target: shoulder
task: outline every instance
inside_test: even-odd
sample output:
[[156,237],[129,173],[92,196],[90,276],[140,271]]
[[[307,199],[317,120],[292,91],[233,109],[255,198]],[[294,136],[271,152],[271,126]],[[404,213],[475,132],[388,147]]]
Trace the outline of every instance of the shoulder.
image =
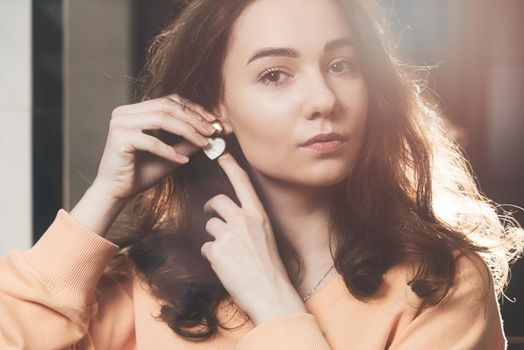
[[[474,254],[463,254],[455,253],[455,273],[453,277],[453,282],[444,298],[434,306],[427,306],[411,289],[405,282],[413,277],[414,266],[407,264],[395,267],[392,275],[388,278],[401,297],[402,312],[405,322],[391,348],[432,348],[438,343],[440,348],[483,349],[505,349],[505,340],[499,308],[492,281],[491,273],[486,265],[480,257]],[[390,280],[396,277],[397,281]]]
[[132,265],[127,263],[121,268],[117,270],[106,269],[98,282],[95,290],[95,294],[97,305],[97,320],[104,323],[118,321],[122,319],[122,315],[125,318],[132,316],[133,304],[132,277]]
[[132,276],[123,272],[118,273],[112,272],[104,272],[99,281],[95,290],[96,304],[96,311],[89,323],[89,331],[94,348],[113,349],[121,349],[126,348],[133,341],[134,335],[134,324],[135,320],[132,287]]
[[473,298],[477,301],[483,302],[495,295],[492,275],[489,269],[481,257],[475,254],[456,253],[455,268],[455,274],[452,287],[451,285],[450,293],[454,294],[458,297],[464,297]]
[[[453,279],[448,291],[439,304],[445,305],[458,302],[471,305],[474,304],[483,304],[489,299],[495,298],[492,276],[487,266],[481,257],[473,253],[468,253],[454,252],[455,264]],[[384,288],[404,299],[411,307],[420,307],[423,301],[413,292],[408,284],[413,278],[418,268],[414,263],[403,263],[390,268],[384,276]]]

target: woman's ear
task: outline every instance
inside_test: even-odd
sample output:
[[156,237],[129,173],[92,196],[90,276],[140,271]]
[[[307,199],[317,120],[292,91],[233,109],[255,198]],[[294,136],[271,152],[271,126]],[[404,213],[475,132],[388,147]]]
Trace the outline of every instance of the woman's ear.
[[224,135],[228,135],[234,132],[231,121],[226,110],[222,104],[221,105],[217,107],[213,110],[213,114],[215,115],[223,128],[222,134]]

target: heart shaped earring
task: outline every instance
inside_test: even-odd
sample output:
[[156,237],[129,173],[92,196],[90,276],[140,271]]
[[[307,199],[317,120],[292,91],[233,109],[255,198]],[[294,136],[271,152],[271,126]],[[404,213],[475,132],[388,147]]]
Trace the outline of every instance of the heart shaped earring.
[[[211,160],[215,159],[221,155],[224,151],[226,146],[225,140],[219,136],[214,138],[207,138],[209,143],[203,150],[207,157],[211,159]],[[218,134],[222,132],[223,128],[219,122],[216,121],[210,124],[218,130],[214,134]]]

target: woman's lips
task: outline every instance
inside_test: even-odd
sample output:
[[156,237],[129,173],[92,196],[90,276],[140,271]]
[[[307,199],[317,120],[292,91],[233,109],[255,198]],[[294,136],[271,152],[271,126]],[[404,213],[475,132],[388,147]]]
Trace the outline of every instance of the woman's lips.
[[341,149],[345,141],[337,140],[332,140],[334,141],[316,142],[305,146],[301,146],[304,148],[309,149],[315,152],[320,153],[331,153]]

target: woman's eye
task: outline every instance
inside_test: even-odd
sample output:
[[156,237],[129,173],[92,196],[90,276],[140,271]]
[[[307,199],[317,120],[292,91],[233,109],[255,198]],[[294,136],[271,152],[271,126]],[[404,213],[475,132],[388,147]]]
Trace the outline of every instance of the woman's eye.
[[[286,73],[283,69],[273,68],[267,70],[259,75],[258,81],[260,81],[266,85],[278,85],[282,84],[286,82],[290,76],[290,74]],[[351,60],[347,59],[334,62],[330,67],[331,71],[337,74],[343,74],[346,72],[350,71],[353,67]]]
[[348,71],[352,68],[352,64],[350,60],[342,60],[334,63],[329,67],[331,67],[333,72],[338,73],[342,73],[346,71]]
[[263,82],[264,84],[269,85],[277,85],[281,84],[286,81],[281,79],[284,75],[289,75],[283,71],[279,69],[270,69],[272,70],[268,70],[261,74],[258,80]]

